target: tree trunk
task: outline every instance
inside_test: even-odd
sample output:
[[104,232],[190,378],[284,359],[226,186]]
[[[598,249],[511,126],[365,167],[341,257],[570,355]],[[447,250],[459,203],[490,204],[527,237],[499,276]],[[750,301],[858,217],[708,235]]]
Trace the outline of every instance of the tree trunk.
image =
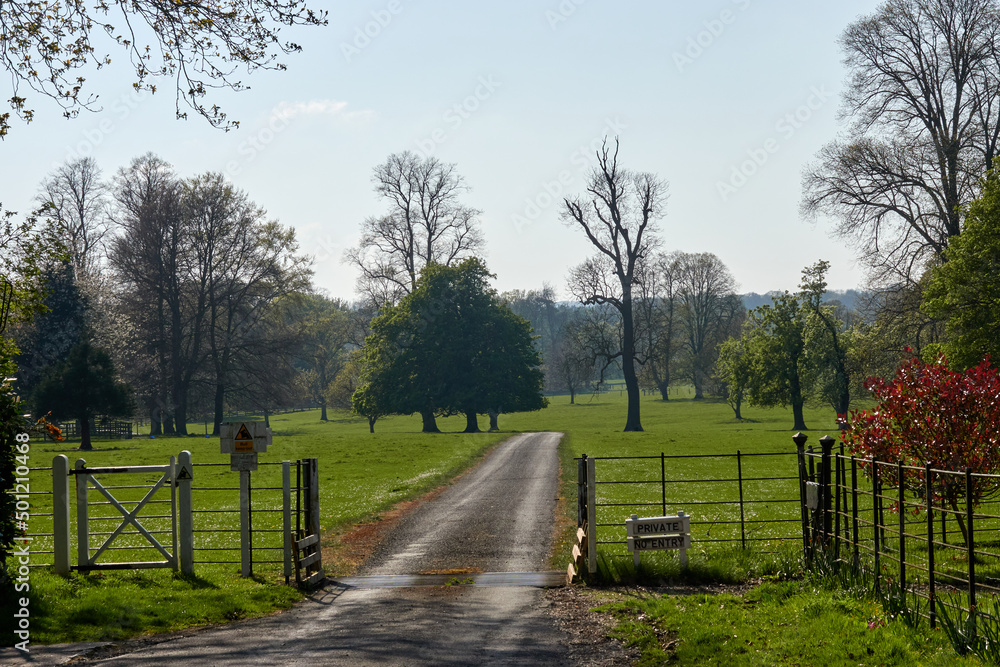
[[214,400],[214,412],[212,436],[219,436],[224,413],[224,396],[225,390],[224,386],[221,382],[217,382]]
[[150,422],[150,436],[157,436],[162,435],[161,417],[162,412],[158,407],[152,407],[149,412]]
[[623,326],[623,333],[622,366],[628,397],[627,419],[624,432],[643,432],[640,416],[640,391],[635,366],[635,337],[631,298],[630,293],[626,293],[623,302],[622,316]]
[[798,431],[803,431],[808,430],[804,422],[803,409],[804,404],[798,370],[798,364],[796,363],[792,374],[789,378],[789,387],[790,401],[792,406],[794,422],[793,430]]
[[960,528],[965,545],[970,545],[968,531],[964,517],[964,512],[959,510],[957,498],[954,494],[949,494],[949,503],[954,513],[955,518]]
[[794,423],[793,430],[798,431],[803,431],[808,430],[804,422],[803,407],[803,403],[800,399],[792,404]]
[[669,402],[669,386],[668,382],[658,383],[658,389],[661,395],[661,399],[665,402]]
[[570,388],[570,399],[571,397],[570,403],[571,405],[575,403],[575,390],[572,388]]
[[736,420],[742,420],[741,412],[742,396],[742,391],[737,394],[737,395],[732,404],[734,411]]
[[696,368],[693,374],[693,382],[695,391],[694,400],[700,400],[704,398],[703,388],[703,384],[704,384],[701,372]]
[[174,423],[174,418],[172,414],[166,411],[162,411],[163,417],[163,435],[167,435],[171,436],[176,434]]
[[422,432],[427,433],[441,433],[436,423],[436,420],[433,411],[428,410],[421,412],[422,424]]
[[489,432],[499,432],[498,419],[499,411],[492,411],[489,413],[490,423]]
[[186,394],[184,397],[184,405],[178,405],[175,409],[175,426],[177,435],[187,436]]
[[479,433],[481,432],[478,425],[477,415],[475,411],[466,411],[467,426],[463,432],[466,433]]
[[80,432],[81,436],[81,442],[79,450],[84,451],[92,451],[93,449],[91,439],[90,419],[85,416],[79,419]]
[[368,421],[369,423],[370,433],[373,434],[375,433],[374,426],[376,421],[377,420],[373,418],[369,418]]
[[321,413],[320,420],[326,422],[324,421],[328,421],[327,410],[327,405],[325,399],[321,399],[320,402]]

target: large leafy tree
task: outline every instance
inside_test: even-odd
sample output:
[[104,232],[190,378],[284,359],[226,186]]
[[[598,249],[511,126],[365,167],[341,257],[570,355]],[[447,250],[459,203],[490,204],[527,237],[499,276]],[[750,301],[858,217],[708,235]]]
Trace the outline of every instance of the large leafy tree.
[[[854,411],[851,416],[853,427],[842,433],[842,438],[853,454],[892,462],[901,461],[910,468],[904,471],[906,485],[922,494],[925,487],[924,464],[940,470],[963,471],[968,468],[977,473],[996,473],[1000,468],[1000,379],[997,369],[985,361],[966,371],[950,371],[946,360],[942,355],[929,364],[914,356],[901,365],[892,379],[870,379],[868,385],[878,403],[876,409]],[[973,481],[972,497],[966,499],[964,478],[939,475],[933,489],[936,499],[947,504],[959,522],[964,538],[969,539],[959,503],[963,498],[975,504],[998,488],[993,480],[978,478]],[[881,469],[888,484],[895,484],[896,470]]]
[[990,171],[984,181],[982,195],[968,206],[963,234],[953,240],[945,254],[947,261],[933,269],[930,281],[924,293],[924,310],[930,315],[947,321],[947,339],[943,347],[951,363],[963,368],[976,367],[986,356],[996,360],[1000,359],[1000,338],[996,335],[1000,327],[1000,176],[995,169]]
[[[156,92],[156,78],[174,78],[177,117],[186,117],[185,106],[207,119],[212,125],[228,129],[237,126],[218,105],[205,100],[212,88],[239,90],[246,88],[235,74],[239,69],[285,69],[276,59],[278,55],[301,51],[300,45],[279,38],[281,26],[326,24],[325,12],[311,11],[303,0],[246,0],[183,2],[164,2],[159,0],[105,1],[68,0],[61,2],[18,1],[0,3],[0,66],[10,74],[11,83],[10,110],[28,122],[35,116],[24,89],[57,101],[68,118],[99,105],[96,96],[86,94],[86,79],[80,72],[88,68],[98,69],[111,63],[111,57],[97,49],[95,43],[111,41],[125,52],[134,69],[134,88]],[[0,114],[0,138],[10,129],[11,112]]]
[[[414,290],[394,306],[389,307],[372,322],[372,334],[366,339],[362,363],[361,386],[354,395],[355,410],[373,420],[384,414],[466,414],[468,432],[478,431],[477,414],[531,410],[543,408],[541,360],[532,343],[529,324],[511,312],[488,283],[491,277],[484,263],[472,257],[453,267],[432,264],[423,270]],[[436,423],[423,418],[424,432],[437,431]]]
[[76,419],[80,421],[81,450],[92,450],[90,420],[97,415],[112,417],[129,417],[135,412],[131,388],[118,380],[112,360],[107,353],[94,347],[88,342],[82,342],[70,350],[64,362],[53,369],[43,380],[34,394],[35,412],[42,415],[52,413],[54,417]]
[[345,305],[338,301],[321,295],[305,295],[301,305],[294,309],[302,318],[303,339],[298,357],[303,369],[301,379],[309,398],[321,407],[321,421],[328,421],[327,409],[334,382],[348,361],[349,323],[349,312]]
[[40,278],[40,288],[45,291],[44,301],[45,311],[36,316],[31,323],[23,323],[15,328],[13,332],[19,351],[17,358],[19,389],[27,396],[34,390],[48,368],[64,360],[68,351],[87,336],[88,301],[79,288],[72,265],[64,262],[53,263],[45,268]]
[[751,369],[746,378],[745,390],[748,403],[760,407],[791,406],[793,413],[793,430],[806,430],[803,409],[808,396],[810,371],[806,349],[806,332],[807,314],[798,295],[785,292],[774,297],[772,304],[762,306],[751,311],[743,335],[745,353]]
[[835,307],[823,303],[827,287],[826,274],[830,263],[822,260],[803,270],[803,279],[800,285],[802,305],[808,313],[807,345],[817,371],[817,391],[830,402],[841,419],[840,423],[844,427],[851,402],[852,376],[855,370],[850,354],[853,333],[845,328],[845,323],[837,317]]

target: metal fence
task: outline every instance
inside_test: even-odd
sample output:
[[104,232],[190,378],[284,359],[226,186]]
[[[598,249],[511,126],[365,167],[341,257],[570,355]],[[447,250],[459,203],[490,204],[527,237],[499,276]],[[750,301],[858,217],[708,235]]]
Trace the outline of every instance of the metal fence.
[[804,449],[804,439],[798,444],[802,509],[802,540],[808,562],[842,570],[866,582],[897,612],[928,621],[935,628],[943,614],[951,620],[969,625],[974,636],[976,622],[1000,623],[996,598],[1000,590],[1000,475],[940,469],[847,456],[842,445],[834,452],[835,440],[826,436],[818,449]]
[[[664,516],[682,511],[691,516],[691,532],[694,545],[753,545],[769,548],[772,544],[800,540],[800,518],[795,452],[744,453],[737,449],[735,454],[644,456],[630,457],[582,457],[577,459],[579,472],[578,524],[583,527],[589,514],[593,516],[592,544],[606,557],[628,557],[625,522],[633,513],[639,516]],[[588,497],[593,497],[593,509],[588,508]]]

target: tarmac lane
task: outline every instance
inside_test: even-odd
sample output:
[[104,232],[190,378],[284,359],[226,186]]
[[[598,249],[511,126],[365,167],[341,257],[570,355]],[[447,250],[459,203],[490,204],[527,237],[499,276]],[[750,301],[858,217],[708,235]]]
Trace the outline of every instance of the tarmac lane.
[[566,652],[568,639],[546,612],[542,584],[558,581],[559,573],[545,573],[552,537],[558,491],[558,445],[561,433],[537,433],[514,436],[501,444],[481,463],[435,498],[404,517],[355,577],[340,579],[284,613],[197,632],[102,661],[77,657],[72,664],[162,666],[400,665],[570,665]]

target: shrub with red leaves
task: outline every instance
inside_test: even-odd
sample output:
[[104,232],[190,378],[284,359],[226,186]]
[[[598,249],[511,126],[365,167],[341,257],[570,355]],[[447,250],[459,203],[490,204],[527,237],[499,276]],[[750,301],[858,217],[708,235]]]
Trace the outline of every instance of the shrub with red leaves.
[[[922,467],[927,463],[935,469],[961,472],[968,468],[975,473],[994,473],[1000,471],[1000,374],[987,360],[965,371],[949,371],[945,358],[941,356],[929,365],[916,357],[904,362],[891,380],[871,378],[866,385],[879,404],[875,410],[854,410],[851,416],[852,428],[842,432],[842,439],[851,452],[863,458],[873,458],[894,463],[901,460],[904,465]],[[959,512],[959,501],[965,497],[965,481],[962,477],[936,475],[933,489],[935,500],[946,502],[954,511]],[[974,478],[971,500],[975,505],[999,488],[993,480]],[[923,498],[925,485],[923,471],[905,471],[904,485]],[[881,466],[880,475],[885,485],[896,486],[896,469]],[[961,530],[965,536],[965,525],[960,519]]]

